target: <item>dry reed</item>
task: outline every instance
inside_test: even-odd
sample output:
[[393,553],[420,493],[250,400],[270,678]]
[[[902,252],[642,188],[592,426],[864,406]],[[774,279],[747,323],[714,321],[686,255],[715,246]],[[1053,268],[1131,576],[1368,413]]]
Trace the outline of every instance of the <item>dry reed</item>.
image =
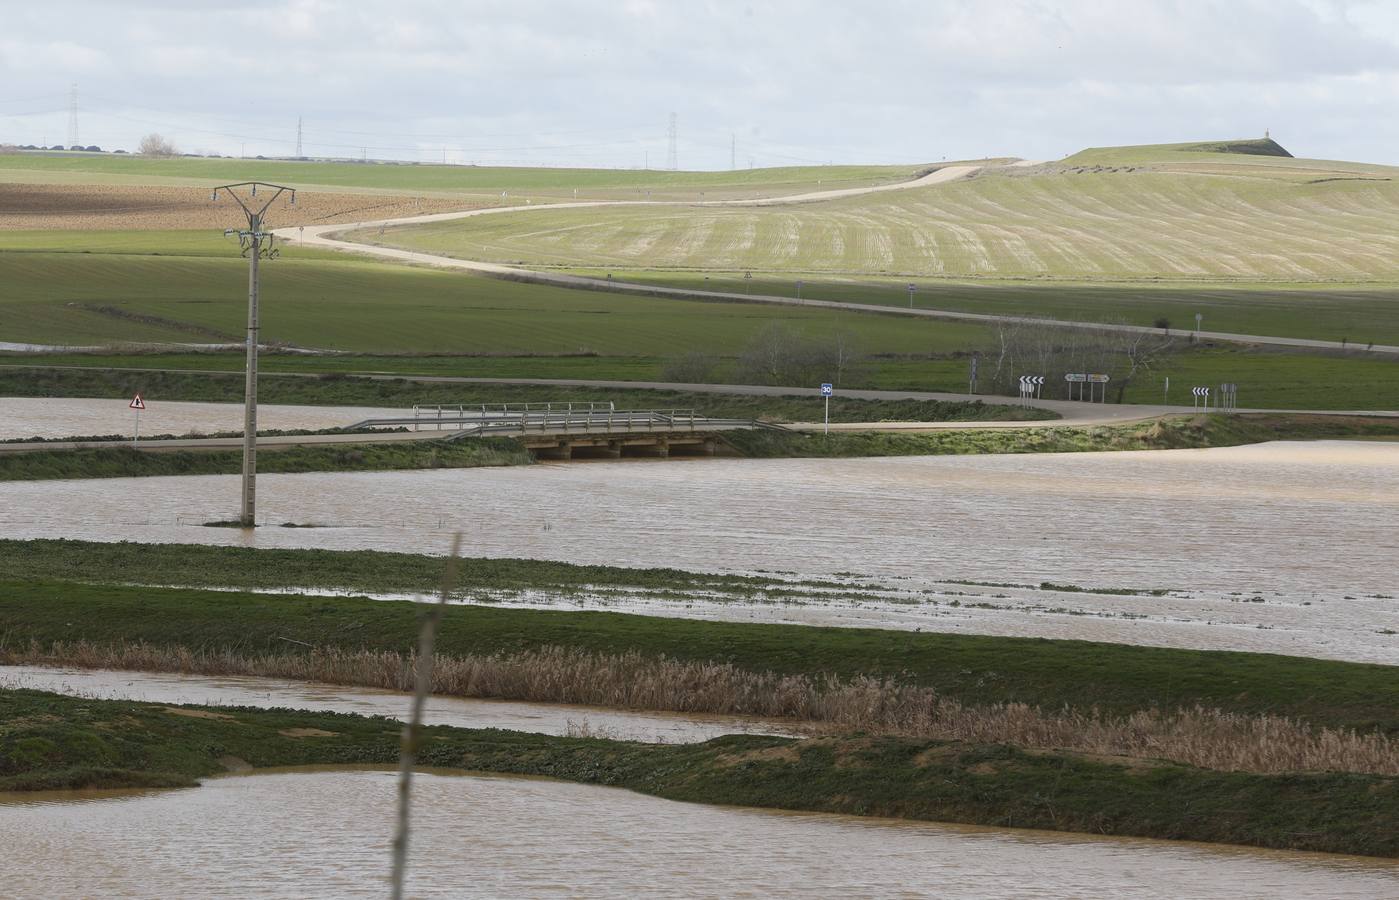
[[[1381,734],[1313,727],[1295,719],[1198,708],[1165,712],[1147,709],[1123,717],[1070,709],[1051,711],[1015,702],[972,707],[940,696],[934,690],[866,676],[848,680],[756,673],[723,663],[689,662],[631,652],[614,656],[554,646],[540,651],[438,659],[433,671],[433,691],[438,694],[639,709],[781,718],[815,724],[828,731],[855,731],[1148,759],[1165,759],[1212,769],[1270,774],[1311,771],[1337,771],[1399,775],[1399,741]],[[76,642],[0,648],[0,662],[219,675],[253,675],[410,691],[416,658],[394,652],[319,650],[307,653],[260,655],[136,644],[113,646]]]

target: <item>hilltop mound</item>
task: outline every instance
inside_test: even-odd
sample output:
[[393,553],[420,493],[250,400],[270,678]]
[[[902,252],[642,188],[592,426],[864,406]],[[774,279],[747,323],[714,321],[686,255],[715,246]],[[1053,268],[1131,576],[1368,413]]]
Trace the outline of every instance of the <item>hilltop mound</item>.
[[1271,138],[1262,138],[1162,144],[1087,148],[1060,161],[1067,164],[1139,165],[1148,164],[1168,164],[1190,161],[1219,160],[1219,155],[1235,155],[1281,159],[1293,159],[1293,155]]
[[1292,154],[1271,138],[1258,139],[1236,140],[1217,142],[1204,142],[1196,144],[1178,145],[1171,148],[1182,151],[1225,153],[1294,158]]

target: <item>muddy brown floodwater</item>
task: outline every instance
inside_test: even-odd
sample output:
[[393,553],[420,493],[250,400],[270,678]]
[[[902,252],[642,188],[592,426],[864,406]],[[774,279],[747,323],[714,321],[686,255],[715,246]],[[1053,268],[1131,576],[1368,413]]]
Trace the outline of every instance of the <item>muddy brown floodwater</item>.
[[[1143,898],[1390,898],[1399,895],[1399,865],[1393,861],[1130,839],[1118,839],[681,804],[615,789],[531,779],[425,774],[416,779],[408,893],[412,897],[786,897]],[[0,893],[24,897],[378,897],[386,894],[395,779],[386,771],[336,770],[216,778],[195,789],[102,798],[78,795],[0,795]]]
[[[26,688],[94,699],[114,699],[177,704],[244,706],[338,712],[402,719],[409,711],[410,695],[385,690],[250,676],[220,676],[0,665],[0,689]],[[497,728],[554,735],[581,734],[659,743],[701,742],[728,733],[795,734],[792,725],[749,717],[626,711],[574,705],[488,700],[435,696],[429,698],[424,714],[425,724],[477,728]]]
[[[0,439],[85,437],[115,435],[131,436],[135,426],[135,412],[129,408],[129,399],[7,398],[0,398]],[[141,412],[140,432],[142,436],[206,434],[242,431],[244,414],[242,404],[164,401],[145,397],[146,409]],[[342,427],[370,418],[412,416],[411,409],[396,408],[260,404],[258,408],[258,430],[320,429]]]
[[[1205,450],[821,460],[704,460],[540,465],[514,468],[262,476],[258,481],[261,522],[328,526],[319,528],[261,528],[251,532],[200,526],[232,516],[238,505],[238,477],[216,476],[0,483],[0,536],[445,552],[454,531],[464,531],[466,554],[731,572],[777,571],[826,578],[852,572],[879,588],[907,592],[900,602],[824,609],[780,603],[707,607],[703,600],[641,609],[679,615],[1036,635],[1218,649],[1235,649],[1399,663],[1399,528],[1399,443],[1319,441]],[[1108,591],[1039,591],[1042,582]],[[1120,593],[1120,589],[1171,591],[1166,597]]]

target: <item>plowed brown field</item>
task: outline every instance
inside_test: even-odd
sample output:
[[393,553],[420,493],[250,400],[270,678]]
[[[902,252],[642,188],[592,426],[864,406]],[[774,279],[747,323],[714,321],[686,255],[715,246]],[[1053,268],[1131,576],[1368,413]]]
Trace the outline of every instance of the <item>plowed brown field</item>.
[[[226,197],[211,203],[210,189],[189,187],[67,185],[0,183],[0,230],[91,230],[136,229],[148,230],[221,228],[237,226],[241,215],[235,203]],[[296,206],[289,205],[287,194],[278,200],[268,217],[276,227],[351,222],[475,208],[484,204],[469,199],[433,197],[419,198],[385,194],[347,194],[298,191]]]

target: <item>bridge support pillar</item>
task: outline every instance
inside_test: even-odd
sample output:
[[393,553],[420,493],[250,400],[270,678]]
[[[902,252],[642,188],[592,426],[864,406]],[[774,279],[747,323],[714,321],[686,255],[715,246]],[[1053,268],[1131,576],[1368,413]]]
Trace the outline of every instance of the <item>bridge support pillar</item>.
[[572,456],[572,450],[570,442],[566,441],[560,441],[556,446],[550,447],[539,447],[535,449],[535,453],[536,457],[541,459],[562,460],[569,460]]
[[611,441],[604,447],[598,447],[599,454],[606,458],[615,459],[621,458],[622,454],[622,443],[619,441]]

